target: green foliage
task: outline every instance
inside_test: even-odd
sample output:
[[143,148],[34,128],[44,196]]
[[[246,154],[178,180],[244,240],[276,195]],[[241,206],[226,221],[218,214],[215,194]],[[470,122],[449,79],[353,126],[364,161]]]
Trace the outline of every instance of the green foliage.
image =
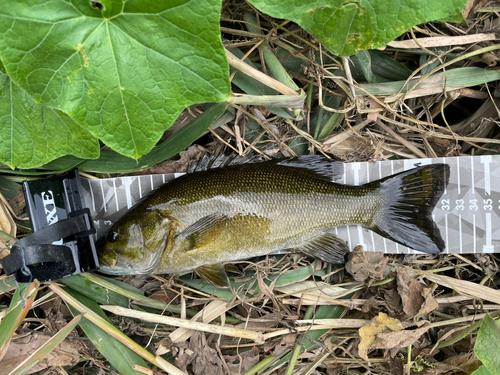
[[475,354],[483,364],[480,368],[473,373],[475,375],[484,375],[489,374],[496,375],[500,375],[500,357],[498,351],[500,347],[500,322],[494,320],[488,315],[486,315],[482,323],[477,336],[477,340],[474,349]]
[[357,51],[381,47],[399,36],[412,27],[420,23],[436,20],[444,20],[461,21],[461,12],[467,1],[463,0],[356,0],[349,1],[339,0],[298,0],[288,1],[285,7],[281,0],[249,0],[253,5],[261,11],[273,17],[292,20],[297,23],[310,33],[329,50],[335,55],[346,56],[354,55]]
[[66,114],[43,105],[37,104],[26,92],[13,83],[8,75],[1,75],[0,83],[0,160],[12,168],[16,166],[20,168],[33,168],[44,164],[58,157],[69,153],[84,158],[96,158],[99,154],[99,145],[97,139],[81,127]]
[[[31,168],[40,166],[66,155],[63,164],[71,168],[78,164],[90,170],[109,170],[108,165],[123,166],[118,172],[143,169],[159,160],[158,155],[136,161],[123,158],[139,159],[152,150],[164,132],[188,105],[230,101],[229,69],[220,37],[219,23],[221,11],[221,0],[178,0],[168,1],[140,0],[106,0],[99,3],[86,0],[4,0],[0,13],[0,58],[4,65],[0,64],[0,162],[12,167]],[[323,0],[291,1],[284,8],[278,0],[252,0],[255,6],[274,17],[291,19],[301,25],[335,54],[350,55],[359,50],[378,47],[394,39],[415,24],[436,19],[461,19],[460,10],[467,0],[355,0],[347,3],[339,0]],[[387,62],[379,54],[371,52],[358,56],[355,63],[370,82],[378,83],[384,81]],[[275,92],[238,72],[233,82],[247,93],[258,95]],[[195,131],[186,131],[173,148],[171,142],[164,147],[177,152],[189,144],[206,129],[211,123],[199,122]],[[99,163],[88,165],[87,161],[99,157],[99,140],[112,148]],[[271,111],[285,118],[296,117],[283,108],[275,107]],[[401,67],[394,67],[402,75],[408,75]],[[213,114],[219,113],[220,106]]]
[[81,171],[87,171],[105,173],[129,173],[147,169],[161,162],[174,156],[187,147],[203,133],[209,127],[215,122],[225,118],[225,121],[232,120],[234,116],[228,111],[224,112],[227,107],[227,103],[218,103],[207,110],[166,140],[157,146],[150,152],[137,160],[131,159],[111,150],[102,151],[100,157],[96,160],[87,160],[74,157],[69,155],[53,161],[45,165],[45,168],[61,171],[65,171],[77,167]]
[[494,375],[485,367],[487,366],[481,365],[477,370],[472,373],[472,375]]
[[[226,100],[230,92],[227,62],[220,38],[219,23],[221,2],[217,0],[189,1],[185,0],[169,1],[105,1],[103,11],[93,8],[89,0],[31,0],[25,1],[5,0],[0,11],[0,56],[11,79],[28,92],[36,101],[65,112],[89,132],[120,153],[137,159],[151,150],[164,132],[187,106],[205,102],[218,102]],[[23,142],[30,145],[29,135]],[[52,160],[60,154],[55,155],[49,150]],[[10,165],[20,163],[14,158]],[[76,143],[68,146],[77,148]],[[16,124],[16,131],[22,127]]]

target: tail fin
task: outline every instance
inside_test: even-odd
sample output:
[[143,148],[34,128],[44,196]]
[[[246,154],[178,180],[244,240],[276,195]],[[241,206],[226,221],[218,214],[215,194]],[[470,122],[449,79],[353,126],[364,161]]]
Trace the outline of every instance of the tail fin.
[[449,166],[445,164],[432,164],[434,165],[421,166],[383,179],[372,184],[380,184],[379,189],[383,200],[388,204],[382,204],[377,215],[378,219],[370,229],[383,236],[418,251],[429,253],[439,253],[446,247],[439,230],[432,218],[432,212],[439,199],[442,195],[448,183],[450,172]]

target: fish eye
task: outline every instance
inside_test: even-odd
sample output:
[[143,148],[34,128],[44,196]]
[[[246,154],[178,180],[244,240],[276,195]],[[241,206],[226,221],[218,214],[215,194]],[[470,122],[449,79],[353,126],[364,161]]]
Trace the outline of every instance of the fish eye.
[[113,242],[117,241],[120,235],[119,234],[117,231],[112,231],[108,233],[107,237],[107,241],[109,242]]

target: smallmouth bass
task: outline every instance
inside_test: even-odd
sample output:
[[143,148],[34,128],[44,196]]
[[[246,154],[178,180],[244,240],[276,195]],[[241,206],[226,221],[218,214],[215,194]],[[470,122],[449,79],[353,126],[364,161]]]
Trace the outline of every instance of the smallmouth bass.
[[227,286],[228,282],[223,263],[274,253],[283,250],[298,252],[332,263],[342,263],[350,245],[327,230],[341,225],[360,225],[398,243],[426,253],[439,253],[445,248],[445,244],[431,215],[449,180],[450,168],[445,164],[436,164],[419,167],[359,186],[340,185],[332,180],[343,176],[343,164],[320,156],[311,155],[210,169],[182,176],[166,184],[137,205],[114,225],[98,246],[98,253],[102,272],[117,275],[155,273],[178,274],[193,270],[200,276],[218,286]]

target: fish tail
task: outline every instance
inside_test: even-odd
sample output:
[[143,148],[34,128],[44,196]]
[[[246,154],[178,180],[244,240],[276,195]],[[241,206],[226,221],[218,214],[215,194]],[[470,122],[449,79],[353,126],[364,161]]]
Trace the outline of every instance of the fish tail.
[[373,182],[380,184],[378,189],[382,199],[370,229],[383,236],[415,250],[427,253],[439,253],[444,250],[446,246],[438,228],[432,217],[432,211],[445,190],[449,179],[450,169],[447,164],[431,164],[433,165],[422,166]]

